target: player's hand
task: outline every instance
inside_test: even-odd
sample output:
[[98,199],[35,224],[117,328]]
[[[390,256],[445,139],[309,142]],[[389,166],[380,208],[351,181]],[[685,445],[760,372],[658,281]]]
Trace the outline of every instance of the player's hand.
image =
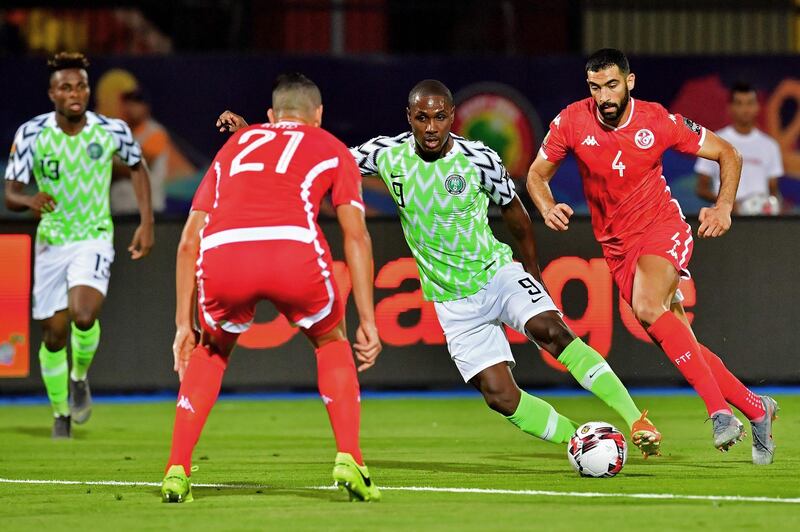
[[53,197],[44,192],[39,192],[31,197],[29,203],[29,208],[33,211],[40,214],[43,213],[49,213],[54,211],[56,207],[56,203]]
[[221,114],[217,120],[216,125],[221,133],[227,131],[233,133],[243,128],[249,126],[243,117],[232,112],[233,111],[226,110]]
[[714,205],[716,206],[701,208],[699,215],[699,220],[701,224],[697,231],[700,238],[711,238],[721,236],[727,232],[731,225],[731,208],[724,205]]
[[559,203],[547,210],[544,214],[544,220],[546,225],[550,228],[556,231],[564,231],[568,230],[569,219],[574,213],[573,209],[568,205],[563,203]]
[[353,345],[354,351],[357,359],[360,363],[358,367],[358,372],[364,371],[374,365],[378,355],[381,351],[382,347],[376,326],[371,322],[362,322],[356,331],[356,341]]
[[152,222],[147,222],[139,224],[133,236],[131,243],[128,248],[129,251],[133,260],[137,260],[148,255],[154,244],[154,227]]
[[173,369],[178,375],[181,382],[188,365],[191,353],[197,344],[199,337],[197,332],[189,326],[178,327],[173,344],[174,365]]

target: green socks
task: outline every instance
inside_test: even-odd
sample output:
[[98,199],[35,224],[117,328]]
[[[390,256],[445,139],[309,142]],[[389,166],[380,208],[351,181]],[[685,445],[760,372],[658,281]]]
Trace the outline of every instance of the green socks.
[[99,320],[95,320],[91,328],[85,331],[78,329],[73,322],[71,326],[71,341],[72,359],[73,365],[71,373],[72,380],[77,381],[85,379],[99,343],[100,335],[100,331]]
[[558,358],[558,361],[565,365],[569,371],[582,387],[594,394],[620,415],[630,427],[640,417],[641,413],[631,398],[625,387],[602,356],[592,348],[583,342],[580,338],[575,338],[567,347]]
[[519,405],[513,415],[506,417],[509,421],[525,432],[542,439],[557,443],[567,443],[571,437],[578,425],[569,419],[561,415],[548,403],[523,391],[522,391]]
[[56,352],[50,352],[43,342],[39,351],[41,371],[42,377],[55,415],[69,415],[70,411],[68,403],[68,369],[66,347]]

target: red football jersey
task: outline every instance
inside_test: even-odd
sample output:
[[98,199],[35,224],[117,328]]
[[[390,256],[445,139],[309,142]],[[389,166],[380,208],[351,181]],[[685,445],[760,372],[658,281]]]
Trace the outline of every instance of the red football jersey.
[[[345,145],[325,130],[292,122],[281,122],[277,124],[260,124],[247,127],[234,133],[217,154],[194,196],[192,208],[210,213],[203,233],[204,247],[235,241],[286,239],[312,242],[320,232],[316,221],[321,201],[328,191],[332,191],[332,200],[334,207],[348,203],[364,210],[361,192],[361,176],[353,158]],[[225,231],[225,236],[209,237]]]
[[678,203],[672,197],[662,173],[662,154],[669,148],[694,156],[702,145],[706,135],[705,128],[678,114],[670,114],[661,104],[630,99],[630,114],[626,122],[614,128],[604,123],[592,97],[570,104],[551,122],[549,131],[539,152],[546,160],[558,164],[571,149],[577,159],[585,193],[591,214],[594,232],[607,257],[625,253],[650,226],[667,216],[682,216]]

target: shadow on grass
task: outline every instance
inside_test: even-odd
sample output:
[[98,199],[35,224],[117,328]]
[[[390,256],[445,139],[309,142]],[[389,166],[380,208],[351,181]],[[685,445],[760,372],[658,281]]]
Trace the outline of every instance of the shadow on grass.
[[[302,488],[283,488],[277,487],[273,488],[219,487],[193,487],[192,492],[195,502],[202,500],[211,500],[222,497],[245,497],[266,498],[284,496],[298,497],[309,500],[337,502],[349,502],[347,496],[338,490],[322,490]],[[160,499],[160,490],[154,489],[149,492]]]
[[[7,427],[0,427],[0,434],[9,433],[21,434],[41,439],[51,440],[52,428],[47,426],[17,426]],[[73,430],[72,435],[72,440],[82,440],[87,439],[87,433],[83,431],[77,431]],[[54,440],[57,441],[70,441],[68,440]]]

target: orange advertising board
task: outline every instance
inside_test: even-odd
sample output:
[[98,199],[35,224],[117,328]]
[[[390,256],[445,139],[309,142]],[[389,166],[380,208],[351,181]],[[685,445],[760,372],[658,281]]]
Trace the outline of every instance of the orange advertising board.
[[26,377],[29,373],[30,284],[31,280],[30,258],[31,240],[30,235],[12,234],[0,235],[0,377]]

